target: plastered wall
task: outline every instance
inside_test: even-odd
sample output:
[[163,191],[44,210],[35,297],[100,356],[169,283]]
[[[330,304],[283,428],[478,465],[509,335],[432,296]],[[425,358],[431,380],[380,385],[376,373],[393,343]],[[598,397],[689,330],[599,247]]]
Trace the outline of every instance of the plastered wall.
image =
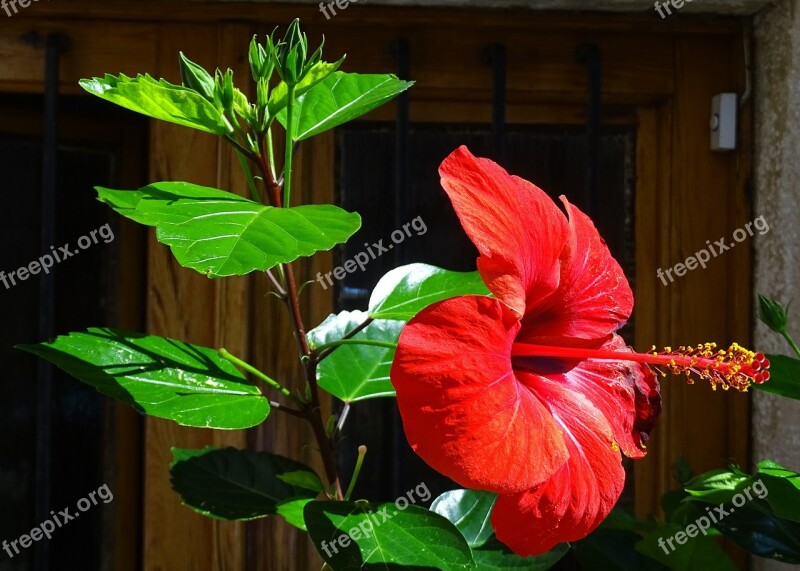
[[[762,11],[755,18],[755,98],[756,119],[755,180],[756,196],[754,213],[765,217],[772,230],[755,241],[756,256],[754,282],[754,290],[784,302],[794,299],[791,309],[791,331],[795,340],[800,339],[800,0],[782,0],[778,4]],[[754,462],[768,457],[796,471],[800,470],[800,403],[757,392],[754,396],[753,424],[754,438]],[[756,328],[755,343],[759,350],[790,355],[790,350],[783,340],[759,323]],[[788,570],[797,567],[766,561],[756,561],[754,568],[759,571]]]

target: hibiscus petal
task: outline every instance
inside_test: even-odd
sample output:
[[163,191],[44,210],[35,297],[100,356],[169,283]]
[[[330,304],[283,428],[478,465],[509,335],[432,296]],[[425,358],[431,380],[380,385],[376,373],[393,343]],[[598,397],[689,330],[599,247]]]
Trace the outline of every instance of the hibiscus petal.
[[570,460],[546,482],[526,492],[499,496],[492,514],[491,520],[498,539],[520,556],[540,555],[562,542],[574,541],[586,536],[598,526],[614,506],[623,490],[625,475],[621,462],[621,455],[614,445],[609,424],[601,412],[585,397],[562,386],[558,382],[527,373],[520,373],[520,379],[545,401],[564,434]]
[[[646,444],[660,410],[660,399],[659,386],[654,374],[647,366],[629,361],[585,360],[577,363],[575,367],[560,375],[548,375],[549,379],[561,382],[563,386],[586,397],[604,416],[613,430],[614,439],[626,456],[636,459],[643,457],[646,453]],[[626,352],[630,351],[621,337],[615,334],[610,341],[598,348],[604,350]],[[521,359],[514,362],[522,363]]]
[[397,392],[397,401],[408,441],[417,454],[432,467],[465,487],[504,493],[520,492],[544,481],[563,465],[567,458],[567,448],[559,428],[548,410],[536,396],[520,384],[512,370],[510,352],[520,324],[513,313],[496,299],[478,296],[464,296],[439,302],[423,310],[403,329],[391,372],[391,380]]
[[543,344],[559,344],[568,339],[602,339],[620,328],[630,316],[633,308],[633,295],[623,271],[611,254],[606,244],[599,234],[590,218],[561,196],[569,217],[569,233],[566,245],[560,257],[560,287],[539,306],[529,306],[523,324],[522,341]]
[[439,170],[443,187],[448,194],[464,229],[481,254],[478,263],[478,269],[489,290],[520,316],[524,315],[526,306],[534,305],[553,293],[559,287],[560,273],[558,260],[567,239],[567,220],[563,213],[546,193],[528,181],[508,174],[502,167],[489,160],[473,156],[463,145],[444,160]]

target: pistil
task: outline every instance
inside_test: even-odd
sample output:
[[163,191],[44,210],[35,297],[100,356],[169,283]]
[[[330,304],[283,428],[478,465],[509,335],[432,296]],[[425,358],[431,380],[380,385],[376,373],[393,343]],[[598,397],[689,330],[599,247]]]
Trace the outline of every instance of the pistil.
[[674,350],[670,346],[659,352],[653,347],[649,353],[588,349],[576,347],[559,347],[521,343],[514,343],[512,350],[512,357],[545,357],[558,358],[631,361],[645,364],[659,372],[662,376],[666,376],[666,370],[676,375],[685,374],[690,384],[694,382],[693,375],[709,381],[713,390],[720,386],[724,391],[733,388],[745,393],[752,383],[761,384],[769,379],[769,362],[763,353],[755,353],[734,343],[728,349],[719,350],[714,342],[687,347],[681,346]]

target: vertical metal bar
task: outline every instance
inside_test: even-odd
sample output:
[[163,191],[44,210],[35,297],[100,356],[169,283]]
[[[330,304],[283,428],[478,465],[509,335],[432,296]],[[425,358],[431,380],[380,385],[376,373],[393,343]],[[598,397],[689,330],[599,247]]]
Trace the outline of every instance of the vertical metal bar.
[[487,49],[486,60],[493,67],[493,93],[492,116],[493,158],[499,162],[504,162],[506,154],[506,117],[507,95],[507,63],[505,46],[498,44],[494,44]]
[[[410,156],[409,133],[409,106],[408,91],[401,94],[396,100],[396,129],[395,162],[395,228],[401,228],[404,223],[408,222],[410,217],[409,212],[409,161]],[[399,39],[392,45],[397,64],[397,75],[400,79],[408,80],[410,75],[410,66],[409,47],[406,39]],[[396,265],[401,265],[407,263],[407,252],[403,244],[399,244],[394,248]]]
[[595,206],[599,197],[600,151],[602,140],[602,55],[598,46],[593,44],[586,44],[578,47],[576,54],[576,62],[587,66],[588,100],[587,139],[587,172],[586,179],[588,199],[587,207],[591,216],[595,214]]
[[[61,34],[50,33],[46,40],[43,151],[43,160],[41,202],[41,251],[56,245],[56,211],[58,136],[58,96],[61,53],[65,46],[66,40]],[[37,383],[36,484],[35,512],[37,523],[49,519],[52,451],[52,437],[51,414],[53,367],[41,358],[38,362]],[[51,339],[55,332],[55,291],[54,272],[40,277],[39,324],[39,339]],[[49,541],[36,542],[34,554],[34,569],[38,571],[50,569]]]
[[[395,179],[395,229],[410,221],[409,191],[410,143],[410,120],[408,95],[405,91],[396,100]],[[391,485],[393,497],[398,497],[402,492],[401,452],[404,448],[405,437],[398,409],[395,405],[392,409],[392,444],[394,460],[392,470],[392,480]],[[394,42],[393,51],[397,65],[397,76],[404,80],[410,80],[410,51],[407,39],[400,39]],[[406,247],[402,243],[395,245],[395,267],[409,262]]]

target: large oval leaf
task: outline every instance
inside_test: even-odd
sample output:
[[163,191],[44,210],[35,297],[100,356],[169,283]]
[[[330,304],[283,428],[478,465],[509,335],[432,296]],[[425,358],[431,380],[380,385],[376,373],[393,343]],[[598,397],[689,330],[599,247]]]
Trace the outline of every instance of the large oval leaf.
[[317,549],[328,564],[337,571],[349,571],[401,569],[412,571],[429,571],[433,569],[444,571],[459,571],[476,568],[469,546],[454,525],[442,516],[420,507],[407,504],[403,511],[393,503],[376,504],[363,501],[355,502],[342,502],[314,501],[305,505],[305,519],[307,527]]
[[800,360],[794,358],[781,355],[768,355],[770,363],[770,378],[766,383],[752,385],[755,389],[785,397],[800,400]]
[[[343,401],[350,402],[382,397],[392,397],[396,394],[389,375],[395,352],[393,348],[364,345],[346,345],[338,347],[316,367],[319,386]],[[346,311],[328,317],[323,323],[308,334],[311,347],[318,347],[326,343],[339,340],[370,317],[365,312],[357,311],[350,312]],[[352,339],[357,340],[369,340],[396,343],[405,322],[390,320],[379,320],[372,323]]]
[[163,79],[157,80],[148,75],[137,75],[134,79],[121,74],[117,77],[107,73],[103,78],[84,79],[80,81],[81,87],[90,93],[108,101],[143,115],[219,135],[226,135],[233,132],[233,128],[220,110],[194,90],[171,84]]
[[432,303],[453,297],[464,295],[490,295],[478,272],[456,272],[421,263],[415,263],[394,269],[383,276],[373,291],[369,303],[369,314],[376,319],[394,319],[408,321],[420,311]]
[[[383,74],[366,74],[346,73],[337,71],[329,75],[299,98],[294,109],[293,120],[294,127],[292,131],[294,140],[303,140],[347,122],[367,113],[395,97],[412,86],[413,82],[403,81],[393,75]],[[285,108],[276,117],[286,127],[287,117]]]
[[361,223],[360,216],[332,205],[307,205],[290,208],[279,208],[266,206],[225,191],[181,182],[162,182],[149,185],[137,191],[123,191],[97,187],[98,198],[123,215],[143,224],[157,227],[157,240],[169,246],[180,264],[212,277],[243,275],[256,270],[266,270],[280,263],[288,263],[302,256],[308,256],[344,242],[358,230]]
[[[769,460],[758,463],[758,473],[751,486],[756,495],[762,499],[766,499],[773,511],[778,517],[800,523],[800,474],[787,469]],[[762,484],[759,488],[757,480],[761,480]]]
[[296,461],[274,454],[229,448],[206,447],[200,450],[173,449],[173,460],[170,467],[172,488],[180,494],[185,505],[204,515],[217,519],[232,520],[250,520],[276,514],[287,514],[289,523],[302,525],[302,518],[293,517],[290,512],[299,510],[318,493],[304,486],[291,484],[285,481],[303,475],[303,480],[320,481],[312,469]]
[[[520,557],[512,552],[493,536],[486,544],[473,551],[474,558],[478,566],[479,571],[545,571],[552,567],[569,552],[570,548],[569,544],[559,544],[547,553],[538,556],[526,557]],[[589,568],[596,569],[594,566]]]
[[221,429],[241,429],[258,425],[266,419],[270,410],[269,401],[230,363],[221,357],[215,350],[162,337],[127,332],[106,328],[91,328],[84,332],[74,332],[46,343],[17,346],[49,361],[76,378],[148,415],[173,420],[181,425]]
[[490,518],[497,496],[491,492],[461,489],[446,492],[435,499],[430,509],[446,518],[456,526],[465,538],[470,546],[474,548],[485,544],[493,534]]
[[742,507],[728,508],[728,515],[714,524],[723,534],[744,549],[757,556],[773,559],[787,563],[800,564],[800,524],[777,517],[772,511],[768,504],[762,500],[747,501]]

